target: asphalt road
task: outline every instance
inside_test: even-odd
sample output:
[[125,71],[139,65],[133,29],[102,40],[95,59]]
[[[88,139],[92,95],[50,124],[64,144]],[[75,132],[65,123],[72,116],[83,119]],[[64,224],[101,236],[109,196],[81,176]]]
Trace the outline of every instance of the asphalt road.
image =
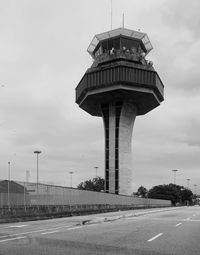
[[[137,211],[121,212],[68,218],[64,218],[40,221],[4,224],[0,224],[0,255],[8,255],[12,254],[21,255],[42,255],[46,254],[51,255],[63,254],[68,255],[78,255],[111,254],[115,255],[122,254],[141,255],[139,254],[152,255],[164,254],[196,255],[200,254],[200,207],[187,207],[157,210],[153,210]],[[84,221],[90,223],[85,225],[79,224]],[[105,218],[108,220],[104,223]]]

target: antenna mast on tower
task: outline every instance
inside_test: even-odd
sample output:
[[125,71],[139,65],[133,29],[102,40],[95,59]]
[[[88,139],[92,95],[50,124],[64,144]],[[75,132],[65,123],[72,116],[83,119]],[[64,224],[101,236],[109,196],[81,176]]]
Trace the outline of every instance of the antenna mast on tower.
[[111,1],[111,31],[112,29],[112,14],[113,10],[112,12],[113,7],[112,4],[112,0]]
[[124,14],[123,12],[122,21],[122,26],[124,29]]

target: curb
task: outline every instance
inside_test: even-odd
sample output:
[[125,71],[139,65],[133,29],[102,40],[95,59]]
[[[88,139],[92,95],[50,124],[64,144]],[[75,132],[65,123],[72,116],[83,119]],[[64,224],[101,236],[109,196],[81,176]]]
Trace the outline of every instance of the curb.
[[145,215],[159,212],[170,211],[175,209],[179,209],[177,208],[171,208],[169,209],[164,209],[166,210],[161,209],[150,211],[135,213],[124,214],[116,216],[112,216],[93,218],[95,219],[88,219],[81,222],[80,225],[84,225],[95,224],[99,223],[115,221],[119,219],[126,218],[137,217]]

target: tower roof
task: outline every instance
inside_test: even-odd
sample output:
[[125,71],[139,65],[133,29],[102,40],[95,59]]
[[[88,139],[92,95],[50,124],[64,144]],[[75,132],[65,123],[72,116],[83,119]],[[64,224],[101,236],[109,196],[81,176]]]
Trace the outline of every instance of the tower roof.
[[128,37],[141,41],[146,51],[146,53],[149,53],[153,48],[151,43],[146,33],[144,33],[137,31],[132,30],[124,28],[120,28],[116,29],[99,34],[95,35],[87,50],[89,53],[89,54],[93,56],[93,53],[95,49],[99,43],[101,41],[115,37],[120,35]]

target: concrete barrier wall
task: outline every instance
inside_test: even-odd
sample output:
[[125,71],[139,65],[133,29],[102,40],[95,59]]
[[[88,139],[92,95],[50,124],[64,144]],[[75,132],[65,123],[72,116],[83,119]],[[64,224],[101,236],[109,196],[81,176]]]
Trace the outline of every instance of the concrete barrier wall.
[[32,184],[26,185],[26,193],[22,194],[17,194],[11,193],[9,197],[11,198],[9,202],[7,193],[0,193],[0,208],[10,205],[11,206],[28,206],[37,205],[46,206],[53,205],[58,206],[63,205],[71,205],[69,206],[78,205],[107,205],[144,206],[170,206],[172,201],[166,200],[141,198],[130,196],[110,194],[101,192],[97,192],[81,190],[70,188],[49,185],[39,184],[38,189],[38,195],[36,184]]
[[118,195],[105,193],[88,191],[72,189],[68,189],[63,191],[63,194],[39,194],[37,199],[37,195],[30,195],[31,204],[46,205],[64,205],[68,204],[73,205],[77,204],[81,205],[86,204],[102,204],[123,205],[148,205],[146,204],[153,205],[170,205],[171,203],[172,202],[166,200],[152,199],[141,198],[129,196]]

